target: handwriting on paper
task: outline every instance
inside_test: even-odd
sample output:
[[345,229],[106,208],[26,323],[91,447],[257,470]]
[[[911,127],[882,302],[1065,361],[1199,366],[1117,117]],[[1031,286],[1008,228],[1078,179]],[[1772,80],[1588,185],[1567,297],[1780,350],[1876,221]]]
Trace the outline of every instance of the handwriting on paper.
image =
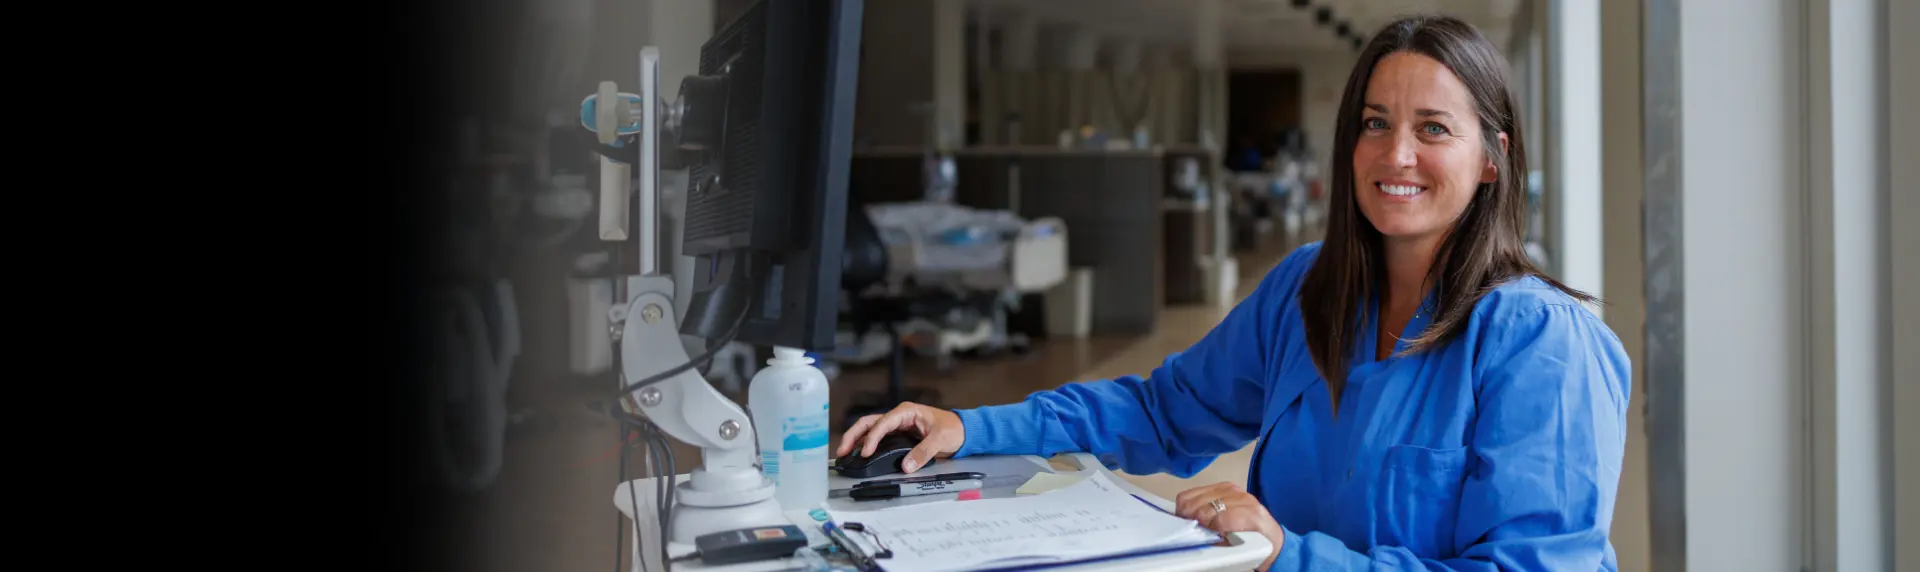
[[1047,494],[1016,498],[876,511],[858,515],[894,554],[889,566],[907,570],[942,570],[1001,560],[1066,558],[1124,547],[1150,546],[1167,541],[1195,528],[1194,522],[1165,514],[1115,487],[1103,478],[1092,478]]

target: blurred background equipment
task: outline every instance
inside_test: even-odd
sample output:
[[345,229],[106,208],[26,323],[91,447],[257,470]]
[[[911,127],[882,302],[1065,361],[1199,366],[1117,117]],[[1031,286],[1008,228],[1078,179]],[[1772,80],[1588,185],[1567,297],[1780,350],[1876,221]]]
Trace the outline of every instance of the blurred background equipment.
[[430,360],[429,407],[423,420],[435,446],[432,458],[443,485],[470,494],[494,485],[505,461],[505,442],[513,430],[536,417],[510,408],[507,397],[522,355],[522,306],[510,269],[517,258],[564,252],[578,240],[594,207],[587,173],[588,150],[572,140],[562,93],[579,80],[592,39],[591,26],[595,5],[591,0],[557,0],[530,4],[510,53],[515,55],[504,89],[480,91],[471,101],[457,102],[466,115],[452,142],[455,170],[444,190],[449,234],[442,237],[447,271],[438,275],[432,307],[437,336]]

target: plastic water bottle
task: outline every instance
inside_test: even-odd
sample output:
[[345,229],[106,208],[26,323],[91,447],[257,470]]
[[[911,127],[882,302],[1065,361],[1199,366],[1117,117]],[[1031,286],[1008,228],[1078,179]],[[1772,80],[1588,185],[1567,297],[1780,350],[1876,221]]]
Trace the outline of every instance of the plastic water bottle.
[[748,400],[760,450],[763,474],[773,481],[776,488],[776,499],[783,511],[806,510],[820,507],[828,495],[828,447],[829,391],[826,376],[801,349],[776,347],[767,367],[759,371],[750,383]]

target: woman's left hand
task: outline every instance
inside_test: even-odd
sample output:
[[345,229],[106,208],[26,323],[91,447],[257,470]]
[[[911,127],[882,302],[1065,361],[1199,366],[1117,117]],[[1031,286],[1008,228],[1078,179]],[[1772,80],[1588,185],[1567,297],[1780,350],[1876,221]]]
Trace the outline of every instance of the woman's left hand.
[[1269,568],[1281,550],[1285,537],[1283,530],[1260,501],[1234,483],[1218,483],[1187,490],[1176,496],[1175,503],[1175,515],[1195,520],[1204,527],[1219,533],[1252,532],[1265,536],[1272,545],[1272,551],[1258,569],[1263,571]]

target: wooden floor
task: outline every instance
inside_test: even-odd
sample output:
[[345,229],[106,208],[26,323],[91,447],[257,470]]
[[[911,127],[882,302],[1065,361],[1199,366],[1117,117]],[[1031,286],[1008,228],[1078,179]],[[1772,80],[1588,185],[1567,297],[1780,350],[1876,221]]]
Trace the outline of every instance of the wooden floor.
[[[616,554],[623,550],[612,495],[619,473],[617,427],[587,408],[588,393],[568,383],[536,384],[518,380],[512,397],[517,410],[534,412],[540,420],[508,439],[505,465],[496,483],[481,493],[452,497],[453,510],[427,556],[433,561],[458,563],[457,569],[480,571],[614,570]],[[962,361],[950,375],[934,371],[928,359],[911,361],[906,384],[940,391],[943,406],[957,408],[1017,401],[1029,393],[1075,381],[1147,373],[1168,355],[1197,341],[1225,315],[1224,307],[1168,307],[1153,334],[1139,338],[1048,341],[1024,356]],[[1193,479],[1176,479],[1163,475],[1127,476],[1149,490],[1167,497],[1202,483],[1245,480],[1248,451],[1226,455]],[[884,390],[886,375],[884,364],[850,369],[834,382],[832,399],[837,420],[856,392]],[[1245,295],[1288,248],[1280,244],[1240,257],[1241,296]],[[697,453],[682,445],[677,451],[681,472],[697,461]],[[628,478],[644,476],[635,468]]]

